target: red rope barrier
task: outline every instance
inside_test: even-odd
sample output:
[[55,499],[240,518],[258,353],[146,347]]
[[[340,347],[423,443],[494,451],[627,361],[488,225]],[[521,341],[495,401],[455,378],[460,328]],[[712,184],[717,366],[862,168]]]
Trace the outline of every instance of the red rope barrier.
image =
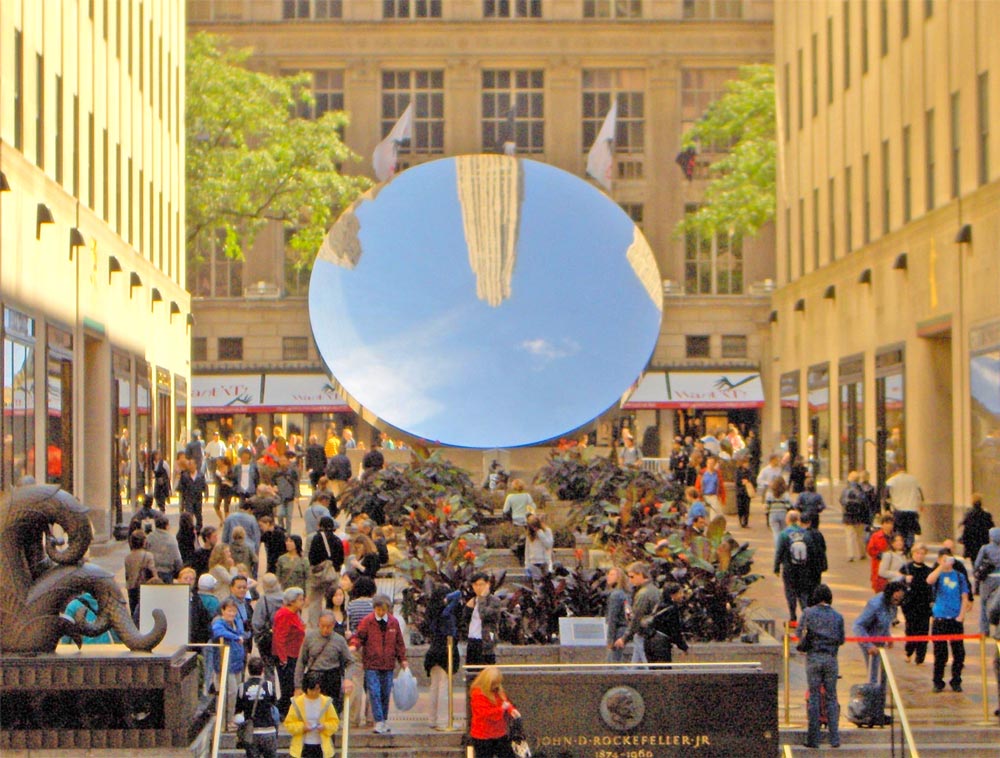
[[[883,637],[845,637],[845,642],[872,643],[916,642],[952,641],[967,640],[979,640],[984,636],[980,634],[952,634],[950,635],[893,636]],[[790,641],[797,641],[800,639],[796,636],[790,636]]]

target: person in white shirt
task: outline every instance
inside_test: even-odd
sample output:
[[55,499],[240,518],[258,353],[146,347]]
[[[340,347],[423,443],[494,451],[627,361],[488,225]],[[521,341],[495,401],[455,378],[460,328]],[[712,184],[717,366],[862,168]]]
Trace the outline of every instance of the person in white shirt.
[[923,510],[923,493],[916,477],[908,473],[904,468],[900,468],[885,482],[894,515],[895,530],[904,536],[905,552],[909,552],[916,535],[921,533],[919,517]]

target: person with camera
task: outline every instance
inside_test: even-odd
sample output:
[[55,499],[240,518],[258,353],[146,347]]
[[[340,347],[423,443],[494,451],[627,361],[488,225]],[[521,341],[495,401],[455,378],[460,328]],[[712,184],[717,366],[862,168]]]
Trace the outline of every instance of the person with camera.
[[477,572],[471,578],[471,587],[474,595],[468,599],[463,612],[467,622],[467,642],[466,665],[471,666],[496,664],[495,649],[499,634],[499,624],[502,607],[501,600],[492,594],[492,585],[489,575],[484,572]]
[[820,583],[813,591],[810,605],[803,613],[798,626],[799,643],[798,651],[806,653],[806,669],[809,692],[808,707],[808,728],[805,747],[818,748],[822,705],[824,696],[831,747],[840,746],[839,723],[840,710],[836,687],[839,674],[838,653],[845,640],[845,626],[843,616],[832,607],[832,593],[828,585]]
[[[954,557],[948,547],[939,550],[937,566],[926,579],[927,583],[934,588],[935,596],[933,607],[932,635],[964,635],[964,617],[972,607],[969,584],[965,575],[956,570]],[[955,692],[962,692],[961,679],[965,656],[964,640],[958,639],[949,641],[933,641],[934,658],[933,679],[933,692],[941,692],[945,688],[944,673],[949,657],[949,644],[953,659],[952,664],[951,689]]]

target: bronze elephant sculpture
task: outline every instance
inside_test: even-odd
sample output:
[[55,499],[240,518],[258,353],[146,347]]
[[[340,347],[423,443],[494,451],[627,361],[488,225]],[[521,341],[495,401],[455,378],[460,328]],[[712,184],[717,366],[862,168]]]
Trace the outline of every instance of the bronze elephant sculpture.
[[[131,651],[150,651],[161,642],[166,632],[166,617],[160,609],[153,610],[154,626],[148,634],[141,634],[131,618],[122,591],[111,574],[84,560],[92,539],[92,528],[87,515],[89,510],[70,494],[53,485],[31,485],[13,489],[0,506],[0,653],[53,653],[60,638],[67,634],[80,646],[83,636],[97,636],[112,628]],[[70,600],[87,591],[98,601],[97,619],[92,623],[86,623],[81,615],[71,620],[62,615]],[[51,537],[51,529],[57,523],[67,536],[65,547],[59,547]]]

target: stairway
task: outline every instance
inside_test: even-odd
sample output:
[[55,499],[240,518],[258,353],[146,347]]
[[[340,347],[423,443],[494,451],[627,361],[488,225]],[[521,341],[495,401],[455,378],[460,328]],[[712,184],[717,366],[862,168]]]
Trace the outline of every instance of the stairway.
[[[349,755],[358,758],[464,758],[466,749],[462,746],[463,724],[457,731],[449,733],[432,731],[423,725],[393,722],[391,726],[394,732],[387,735],[376,734],[369,729],[350,732]],[[245,751],[237,748],[235,734],[224,734],[218,755],[223,758],[243,758]],[[291,737],[283,731],[279,734],[278,749],[279,755],[287,755]],[[342,736],[339,732],[335,739],[338,758],[340,754]]]
[[[943,725],[938,727],[921,726],[913,729],[914,739],[921,758],[997,758],[1000,754],[1000,729],[997,725],[960,727]],[[825,753],[843,758],[855,756],[859,758],[909,758],[909,752],[905,746],[899,724],[894,726],[895,734],[895,751],[891,749],[889,728],[861,729],[853,726],[841,729],[841,747],[835,751],[830,748],[823,733],[820,751],[803,747],[806,734],[803,728],[782,729],[779,742],[792,746],[795,758]]]

